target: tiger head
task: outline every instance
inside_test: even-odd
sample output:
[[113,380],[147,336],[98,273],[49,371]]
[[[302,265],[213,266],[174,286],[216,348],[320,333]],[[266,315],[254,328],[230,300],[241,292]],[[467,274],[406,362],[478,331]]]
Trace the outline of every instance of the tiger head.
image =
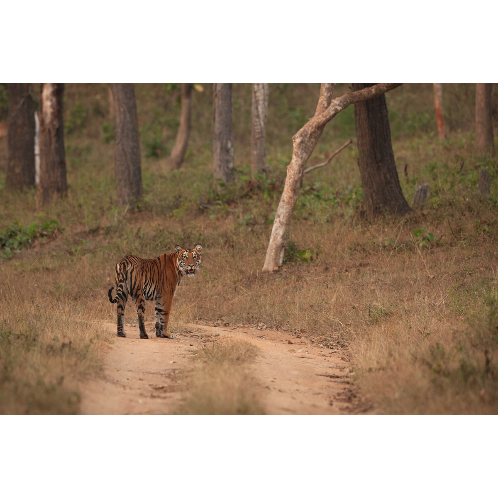
[[202,246],[198,244],[191,250],[184,249],[177,245],[175,248],[177,255],[177,267],[183,276],[186,275],[189,277],[193,277],[196,271],[199,267],[201,263],[201,256]]

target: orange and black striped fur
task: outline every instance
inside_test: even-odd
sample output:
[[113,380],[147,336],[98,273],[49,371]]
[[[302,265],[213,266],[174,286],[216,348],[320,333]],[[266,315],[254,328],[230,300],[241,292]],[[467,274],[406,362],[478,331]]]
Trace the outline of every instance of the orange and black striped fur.
[[193,277],[201,262],[202,245],[196,245],[191,251],[176,245],[174,253],[162,255],[154,259],[144,259],[130,255],[126,256],[117,263],[115,269],[115,279],[117,287],[117,294],[113,300],[111,293],[114,287],[110,287],[108,294],[111,303],[118,303],[117,310],[117,335],[124,338],[123,317],[128,295],[134,299],[137,307],[138,319],[141,339],[148,339],[144,324],[145,300],[154,300],[156,321],[155,328],[157,337],[168,338],[173,338],[173,334],[168,334],[167,327],[173,299],[177,287],[180,283],[183,276]]

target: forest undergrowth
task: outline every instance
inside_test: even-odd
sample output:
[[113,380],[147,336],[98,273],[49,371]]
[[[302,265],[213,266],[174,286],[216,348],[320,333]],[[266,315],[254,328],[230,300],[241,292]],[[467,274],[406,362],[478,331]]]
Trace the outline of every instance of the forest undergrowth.
[[[291,137],[314,112],[319,85],[271,85],[268,130],[268,172],[252,180],[249,167],[251,92],[243,85],[235,85],[233,104],[235,147],[235,179],[220,195],[213,189],[211,163],[211,87],[193,95],[193,130],[184,167],[177,171],[168,171],[168,154],[173,145],[179,113],[178,87],[140,84],[136,88],[142,151],[144,199],[135,210],[118,209],[114,184],[112,119],[107,86],[68,85],[65,102],[66,143],[69,190],[68,198],[43,209],[35,191],[12,193],[5,189],[6,138],[0,139],[0,261],[0,412],[5,413],[78,413],[78,382],[100,373],[104,345],[117,341],[102,325],[115,321],[115,309],[106,298],[116,261],[128,252],[147,258],[173,251],[175,245],[204,245],[202,266],[196,278],[181,286],[174,301],[171,325],[173,332],[187,329],[187,323],[250,325],[303,335],[324,346],[347,353],[353,364],[356,386],[372,400],[378,412],[400,414],[498,413],[497,254],[497,159],[474,156],[474,86],[443,86],[450,133],[447,141],[438,141],[434,128],[431,85],[405,85],[387,95],[394,151],[402,188],[410,206],[416,186],[429,182],[431,194],[426,206],[403,217],[388,216],[372,222],[365,218],[355,144],[345,150],[334,163],[305,177],[289,235],[283,269],[270,275],[261,272],[274,216],[291,153]],[[317,164],[348,139],[355,139],[353,108],[346,109],[328,125],[309,164]],[[490,197],[480,198],[477,188],[479,170],[488,169],[492,180]],[[134,304],[127,305],[126,322],[136,321]],[[153,319],[153,307],[148,303],[147,320]],[[347,90],[347,85],[338,87],[339,95]]]

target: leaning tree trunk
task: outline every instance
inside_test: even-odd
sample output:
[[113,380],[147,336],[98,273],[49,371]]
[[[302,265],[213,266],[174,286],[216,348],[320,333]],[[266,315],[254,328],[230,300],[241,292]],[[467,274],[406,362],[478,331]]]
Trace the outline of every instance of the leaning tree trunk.
[[31,84],[25,83],[12,83],[7,85],[9,101],[8,153],[8,159],[6,175],[6,184],[7,188],[21,190],[27,187],[31,187],[35,185],[35,166],[34,145],[35,135],[34,102],[31,93]]
[[181,114],[180,123],[175,144],[170,157],[170,169],[179,169],[182,165],[187,148],[191,124],[191,93],[192,83],[183,83],[181,91]]
[[45,83],[41,85],[40,114],[40,179],[39,186],[43,203],[47,205],[51,200],[63,197],[67,192],[67,187],[63,117],[63,105],[64,83]]
[[[403,195],[399,180],[393,152],[386,100],[384,94],[378,97],[355,105],[355,123],[359,156],[358,163],[360,171],[366,212],[369,219],[388,212],[394,214],[403,215],[411,210]],[[354,83],[354,91],[360,91],[371,87],[375,84],[364,84]]]
[[251,146],[251,172],[252,176],[266,172],[266,150],[265,135],[267,118],[268,98],[268,83],[254,83],[252,86],[252,123]]
[[444,112],[442,92],[442,83],[433,83],[434,91],[434,100],[436,120],[439,140],[445,140],[447,135],[446,127],[444,119]]
[[122,207],[128,206],[134,208],[136,203],[142,199],[142,180],[139,137],[137,112],[134,88],[134,84],[129,84],[111,84],[114,104],[115,124],[115,173],[118,205]]
[[476,83],[476,109],[475,118],[476,122],[475,145],[476,152],[478,155],[485,156],[493,153],[493,139],[492,116],[492,100],[491,102],[492,87],[492,83]]
[[300,187],[305,166],[315,147],[320,138],[325,125],[335,116],[349,105],[371,99],[397,87],[403,84],[379,84],[366,89],[341,96],[332,100],[333,91],[335,84],[322,84],[318,103],[315,115],[293,136],[293,150],[292,159],[287,168],[287,175],[283,192],[276,214],[266,255],[263,271],[271,272],[279,267],[283,261],[285,242],[285,236],[290,224],[294,208],[298,198]]
[[230,181],[233,172],[234,164],[234,155],[232,133],[232,83],[214,83],[213,87],[214,95],[214,125],[213,148],[213,176],[215,185],[218,190],[221,189],[218,180],[219,178],[224,184]]

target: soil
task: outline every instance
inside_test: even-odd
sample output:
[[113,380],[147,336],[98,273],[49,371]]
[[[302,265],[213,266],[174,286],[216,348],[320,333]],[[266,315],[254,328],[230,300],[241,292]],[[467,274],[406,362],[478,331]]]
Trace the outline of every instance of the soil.
[[[351,367],[346,353],[317,346],[307,338],[298,338],[288,333],[269,330],[192,325],[193,332],[177,334],[174,339],[161,339],[154,336],[153,323],[147,326],[149,340],[140,340],[138,327],[126,326],[127,338],[117,338],[105,356],[104,377],[87,382],[81,388],[82,399],[81,414],[171,414],[179,406],[185,386],[185,375],[193,363],[193,352],[205,342],[216,340],[221,337],[239,338],[252,343],[260,349],[260,354],[253,364],[253,372],[261,387],[264,406],[266,414],[348,414],[373,412],[370,404],[363,400],[351,386]],[[114,332],[116,325],[108,324]]]

